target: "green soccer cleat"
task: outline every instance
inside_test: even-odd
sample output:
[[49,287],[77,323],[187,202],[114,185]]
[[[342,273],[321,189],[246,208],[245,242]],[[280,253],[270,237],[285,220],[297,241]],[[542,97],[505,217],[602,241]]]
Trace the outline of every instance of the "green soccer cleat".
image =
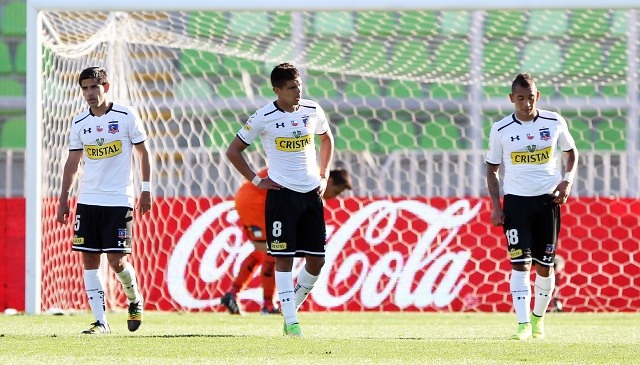
[[545,338],[544,320],[544,316],[540,317],[536,316],[532,314],[531,316],[532,336],[532,337],[537,339],[541,339]]
[[518,325],[518,329],[516,333],[512,337],[512,339],[517,340],[524,341],[530,339],[532,336],[532,327],[531,323],[521,323]]
[[142,322],[143,316],[143,305],[142,301],[137,301],[139,302],[129,304],[127,322],[128,330],[132,332],[136,331],[140,326]]
[[110,328],[108,324],[107,323],[103,323],[99,321],[95,321],[97,322],[92,323],[90,328],[82,332],[82,334],[110,334]]
[[299,324],[297,323],[293,323],[288,325],[286,323],[284,326],[284,334],[285,336],[296,337],[302,337],[301,329]]

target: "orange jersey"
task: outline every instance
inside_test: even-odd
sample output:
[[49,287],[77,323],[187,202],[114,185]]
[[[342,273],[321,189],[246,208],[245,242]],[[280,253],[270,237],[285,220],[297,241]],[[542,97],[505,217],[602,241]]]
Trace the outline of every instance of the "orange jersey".
[[[249,181],[245,181],[239,188],[235,196],[235,207],[238,213],[242,225],[245,229],[245,231],[251,241],[266,241],[265,214],[265,205],[267,190],[259,188]],[[258,172],[258,177],[265,178],[268,176],[268,171],[266,168]]]

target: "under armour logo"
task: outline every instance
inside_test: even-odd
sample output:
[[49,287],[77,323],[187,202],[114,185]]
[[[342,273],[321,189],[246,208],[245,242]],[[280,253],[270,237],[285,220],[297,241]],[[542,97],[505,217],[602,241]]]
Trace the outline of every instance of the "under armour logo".
[[519,136],[515,136],[514,138],[513,136],[509,138],[511,138],[511,141],[519,140],[518,141],[520,140]]
[[91,133],[91,128],[87,128],[89,129],[83,129],[83,134]]
[[283,122],[281,123],[276,123],[276,128],[285,127],[285,123]]

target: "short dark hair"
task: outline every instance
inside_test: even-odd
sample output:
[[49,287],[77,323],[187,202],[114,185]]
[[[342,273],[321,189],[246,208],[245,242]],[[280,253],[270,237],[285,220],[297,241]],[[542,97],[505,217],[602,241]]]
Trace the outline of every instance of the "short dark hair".
[[343,186],[347,189],[351,190],[352,189],[352,185],[351,181],[350,176],[347,170],[343,169],[335,169],[330,171],[330,175],[329,176],[332,180],[335,185]]
[[280,88],[284,86],[288,81],[297,79],[300,75],[296,67],[289,63],[282,63],[276,66],[275,66],[271,73],[270,78],[272,86]]
[[96,66],[92,66],[94,67],[89,67],[83,70],[80,74],[78,82],[81,86],[82,81],[89,79],[94,80],[100,84],[104,85],[108,82],[106,70],[104,68]]
[[517,75],[512,84],[512,93],[516,92],[515,91],[516,86],[520,86],[524,88],[528,88],[534,86],[535,82],[533,78],[530,74],[526,73],[522,73]]

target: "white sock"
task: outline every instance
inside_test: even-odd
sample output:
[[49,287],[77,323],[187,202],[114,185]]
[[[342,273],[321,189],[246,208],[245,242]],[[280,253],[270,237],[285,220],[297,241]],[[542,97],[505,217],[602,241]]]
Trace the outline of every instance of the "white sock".
[[143,299],[138,289],[135,271],[132,265],[127,262],[124,267],[124,270],[116,274],[118,280],[122,283],[123,289],[130,303],[136,303]]
[[535,296],[534,303],[533,314],[539,317],[543,316],[546,312],[549,304],[552,299],[552,295],[555,288],[555,275],[553,272],[547,277],[543,277],[537,274],[536,277],[534,287],[534,292]]
[[514,309],[517,317],[518,323],[526,323],[530,322],[530,304],[531,300],[530,275],[529,271],[521,271],[511,270],[510,287]]
[[298,321],[296,314],[296,310],[294,298],[294,292],[292,272],[285,272],[275,271],[275,278],[280,304],[281,312],[284,318],[286,324],[297,323]]
[[313,288],[319,276],[314,276],[309,273],[304,266],[297,276],[297,283],[294,289],[295,305],[296,311],[306,299]]
[[106,316],[106,310],[105,295],[101,278],[99,274],[99,270],[84,270],[84,282],[89,304],[92,312],[96,320],[105,324],[107,323]]

